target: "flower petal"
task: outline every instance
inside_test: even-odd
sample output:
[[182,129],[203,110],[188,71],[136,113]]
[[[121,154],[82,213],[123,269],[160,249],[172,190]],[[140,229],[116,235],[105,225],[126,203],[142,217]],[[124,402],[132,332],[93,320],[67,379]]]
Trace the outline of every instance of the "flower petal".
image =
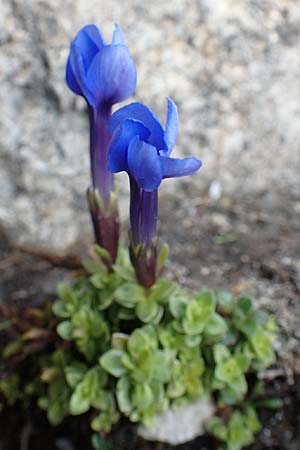
[[111,104],[117,103],[122,101],[129,97],[134,92],[136,85],[136,70],[134,62],[131,57],[126,46],[122,45],[108,45],[101,50],[94,58],[88,71],[87,78],[87,85],[95,98],[97,103],[104,101]]
[[79,31],[72,43],[74,45],[79,49],[81,54],[83,58],[85,69],[87,71],[92,61],[97,53],[105,46],[105,42],[98,28],[94,25],[87,25]]
[[86,98],[87,102],[92,106],[94,106],[94,99],[92,95],[87,86],[85,69],[83,59],[79,49],[73,44],[71,47],[66,69],[66,81],[70,89],[77,94],[82,96]]
[[112,43],[114,45],[126,45],[124,36],[122,31],[118,24],[115,24],[115,29],[113,34]]
[[168,155],[170,154],[175,144],[177,138],[178,130],[178,123],[179,121],[178,116],[178,112],[177,108],[175,104],[171,99],[167,98],[168,109],[167,116],[165,131],[164,137],[167,147],[168,151],[165,153]]
[[164,131],[158,119],[152,111],[147,107],[143,104],[135,102],[121,108],[115,112],[112,116],[110,120],[110,130],[113,134],[114,131],[119,125],[123,120],[130,118],[140,121],[150,130],[151,134],[148,139],[148,143],[154,146],[158,149],[165,149],[166,145],[164,139]]
[[150,132],[141,122],[130,119],[126,119],[116,130],[113,135],[110,145],[109,150],[109,170],[113,173],[124,171],[128,171],[127,154],[128,147],[132,139],[137,135],[141,140],[145,140],[150,136]]
[[193,157],[185,158],[184,159],[172,158],[160,155],[159,157],[162,169],[163,177],[164,178],[180,177],[183,176],[190,175],[194,173],[199,170],[202,165],[201,161]]
[[156,148],[149,144],[140,140],[137,135],[130,143],[128,149],[128,158],[127,156],[129,172],[135,179],[140,188],[147,192],[152,192],[158,188],[162,180],[162,171],[160,161]]

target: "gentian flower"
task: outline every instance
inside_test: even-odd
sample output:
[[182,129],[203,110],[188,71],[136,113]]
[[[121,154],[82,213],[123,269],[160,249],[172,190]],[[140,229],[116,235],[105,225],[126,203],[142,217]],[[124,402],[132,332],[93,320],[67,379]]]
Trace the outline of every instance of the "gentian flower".
[[125,171],[129,174],[131,191],[130,211],[131,233],[131,249],[132,259],[139,281],[146,286],[150,286],[155,282],[156,274],[156,236],[157,214],[157,190],[163,179],[194,174],[202,165],[201,161],[193,157],[180,159],[170,157],[177,137],[178,127],[178,115],[177,108],[172,100],[167,99],[168,109],[165,130],[155,115],[149,108],[140,103],[132,103],[120,109],[113,114],[110,121],[110,130],[112,134],[112,138],[109,149],[109,168],[113,173]]
[[74,93],[84,97],[88,105],[90,124],[90,151],[92,184],[88,196],[97,243],[104,247],[110,254],[113,262],[117,255],[119,228],[113,192],[113,175],[108,169],[108,148],[111,137],[108,125],[111,114],[111,109],[113,105],[126,99],[134,92],[136,85],[136,68],[126,46],[122,32],[119,26],[115,27],[111,44],[106,44],[99,29],[94,25],[87,25],[79,32],[71,44],[66,70],[66,80],[69,87]]

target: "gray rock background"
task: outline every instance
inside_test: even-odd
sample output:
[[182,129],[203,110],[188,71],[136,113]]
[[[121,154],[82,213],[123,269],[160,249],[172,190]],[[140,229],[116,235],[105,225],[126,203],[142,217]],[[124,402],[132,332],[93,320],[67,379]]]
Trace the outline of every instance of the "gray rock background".
[[[148,103],[163,120],[165,112],[165,96],[171,96],[180,107],[180,133],[176,149],[177,155],[196,155],[204,162],[200,173],[187,180],[195,197],[208,193],[215,200],[221,195],[256,197],[262,193],[285,193],[300,202],[300,2],[296,0],[156,0],[147,3],[136,0],[0,0],[0,228],[10,240],[37,248],[46,248],[62,252],[92,236],[84,193],[89,183],[88,162],[88,124],[83,100],[74,96],[65,85],[64,73],[69,43],[79,29],[87,23],[96,23],[109,41],[115,21],[122,26],[127,42],[138,68],[138,84],[136,99]],[[175,192],[184,182],[171,180],[161,187],[161,194]],[[126,177],[120,176],[121,191],[126,192]],[[122,196],[121,207],[126,216],[126,195]]]

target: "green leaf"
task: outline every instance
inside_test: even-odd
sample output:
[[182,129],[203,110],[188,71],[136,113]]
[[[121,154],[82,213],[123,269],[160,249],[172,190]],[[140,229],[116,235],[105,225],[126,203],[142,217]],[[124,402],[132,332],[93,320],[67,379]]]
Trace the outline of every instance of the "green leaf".
[[153,353],[152,357],[153,369],[152,375],[155,380],[165,383],[169,381],[171,377],[172,373],[172,369],[176,355],[176,351],[169,349],[163,350],[157,350]]
[[157,274],[159,274],[162,270],[168,257],[169,253],[169,247],[167,243],[163,243],[163,244],[160,250],[157,260]]
[[106,249],[97,244],[95,244],[94,247],[95,253],[104,261],[108,261],[108,263],[111,259],[110,255]]
[[71,322],[67,320],[60,322],[57,326],[56,330],[58,335],[63,339],[69,341],[71,341],[73,336],[73,327]]
[[283,400],[279,398],[274,397],[272,398],[268,398],[260,400],[255,402],[255,406],[258,408],[265,408],[273,410],[278,410],[282,408],[284,403],[283,404]]
[[120,411],[124,413],[124,414],[128,416],[131,412],[133,408],[131,397],[131,385],[130,381],[128,377],[122,377],[122,378],[118,380],[116,388],[116,394],[119,407]]
[[235,357],[231,357],[223,361],[218,364],[215,369],[215,377],[219,380],[228,384],[234,391],[242,393],[247,393],[247,384],[245,378]]
[[236,411],[231,415],[228,425],[228,441],[233,448],[238,450],[245,446],[250,445],[254,441],[254,437],[252,432],[245,426],[243,415],[240,412]]
[[57,292],[60,300],[58,300],[53,304],[52,309],[55,315],[59,316],[57,317],[67,318],[71,317],[76,311],[79,305],[79,301],[77,296],[73,290],[72,287],[66,284],[59,284],[57,288]]
[[251,298],[247,297],[240,297],[237,301],[236,308],[236,312],[244,316],[248,316],[253,313],[253,303]]
[[214,292],[216,293],[217,304],[220,309],[222,313],[229,314],[233,312],[234,306],[234,302],[232,294],[230,292],[223,289],[218,289]]
[[102,389],[98,389],[95,395],[92,399],[91,401],[91,405],[96,409],[104,411],[111,411],[114,407],[114,400],[113,393],[109,391]]
[[275,362],[276,357],[274,352],[272,348],[272,342],[269,335],[262,329],[258,329],[256,333],[250,337],[250,341],[253,348],[257,356],[260,360],[264,367],[268,367],[270,365]]
[[87,365],[78,361],[74,361],[71,365],[66,366],[64,370],[67,382],[71,388],[74,388],[83,378],[87,370]]
[[227,440],[227,429],[223,421],[218,417],[214,417],[208,421],[206,425],[207,431],[215,437],[221,441],[226,442]]
[[203,331],[208,321],[214,312],[215,308],[215,299],[212,291],[208,290],[201,290],[193,300],[189,302],[186,308],[185,317],[183,321],[183,327],[186,333],[192,335],[200,333]]
[[169,299],[169,306],[171,314],[172,314],[175,319],[179,319],[184,316],[187,304],[188,304],[189,300],[189,298],[184,293],[180,292],[178,292]]
[[113,291],[109,289],[102,289],[98,294],[98,299],[99,301],[98,306],[98,310],[101,311],[106,309],[113,303],[114,299],[114,291]]
[[105,265],[104,265],[102,261],[96,261],[98,262],[91,260],[87,260],[82,262],[82,265],[86,271],[90,274],[99,274],[97,273],[107,274],[107,269]]
[[254,408],[250,406],[249,405],[246,409],[244,416],[244,421],[247,428],[253,433],[258,433],[261,429],[261,425],[256,412]]
[[175,291],[177,287],[175,283],[172,281],[165,279],[158,279],[155,284],[151,287],[150,292],[149,299],[150,301],[163,302],[167,301]]
[[134,386],[133,393],[133,404],[140,410],[146,409],[152,402],[153,400],[153,394],[151,388],[148,384],[144,383],[142,384],[137,384]]
[[70,413],[73,415],[79,415],[84,413],[88,411],[90,407],[91,402],[90,395],[90,386],[82,380],[76,387],[71,397],[70,402]]
[[151,299],[146,299],[146,300],[139,303],[136,307],[136,312],[137,316],[142,322],[147,323],[152,321],[156,316],[158,312],[159,308],[158,304],[153,301],[149,300]]
[[209,344],[211,344],[224,338],[228,328],[227,324],[223,317],[216,313],[215,313],[209,318],[204,330],[204,334],[205,342]]
[[102,355],[99,361],[102,367],[109,373],[114,376],[118,378],[126,374],[127,370],[122,363],[122,356],[127,355],[125,354],[127,353],[122,350],[114,349],[108,351]]
[[145,301],[145,292],[144,288],[134,283],[132,283],[128,282],[120,286],[115,292],[115,298],[117,302],[118,303],[123,306],[129,308],[133,308],[137,304],[140,302]]
[[101,391],[105,383],[106,383],[107,377],[105,373],[101,368],[96,366],[88,371],[80,383],[76,385],[75,389],[71,397],[70,402],[70,412],[74,415],[78,415],[88,411],[90,407],[93,403]]
[[9,342],[4,348],[2,354],[3,358],[9,358],[17,353],[22,349],[24,345],[23,340],[19,337]]
[[136,276],[134,270],[131,265],[127,266],[123,266],[119,264],[114,264],[113,267],[114,272],[121,278],[129,282],[136,283],[137,281]]
[[92,285],[98,289],[103,289],[106,284],[106,280],[102,273],[97,273],[93,275],[92,275],[89,279]]
[[155,330],[152,325],[147,325],[139,329],[135,329],[133,333],[130,336],[128,342],[128,350],[131,356],[135,359],[139,357],[143,352],[149,352],[156,350],[158,346],[157,338]]

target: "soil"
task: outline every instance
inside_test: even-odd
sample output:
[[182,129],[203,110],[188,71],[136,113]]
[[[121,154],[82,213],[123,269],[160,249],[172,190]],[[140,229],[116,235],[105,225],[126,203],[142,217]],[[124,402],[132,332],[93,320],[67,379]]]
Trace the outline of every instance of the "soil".
[[[265,194],[255,198],[234,199],[222,198],[216,203],[208,198],[197,198],[189,189],[189,185],[182,182],[176,198],[165,195],[161,202],[160,221],[160,239],[167,241],[171,248],[170,260],[167,264],[166,274],[193,290],[203,287],[220,287],[231,289],[236,295],[243,294],[252,295],[257,303],[275,314],[281,327],[281,335],[276,347],[279,356],[277,366],[261,374],[262,378],[268,380],[268,393],[283,399],[284,405],[280,412],[260,411],[263,428],[250,450],[299,450],[300,446],[300,274],[300,202],[284,194]],[[52,300],[56,283],[74,276],[80,270],[77,257],[39,254],[28,249],[11,247],[2,236],[0,240],[1,262],[0,298],[8,305],[42,304],[46,300]],[[57,428],[51,428],[42,412],[34,409],[24,413],[17,408],[10,408],[0,415],[0,450],[74,450],[91,449],[89,432],[80,420],[67,421]],[[123,450],[174,450],[166,444],[146,442],[136,436],[133,426],[123,421],[109,438]],[[176,447],[176,450],[215,450],[216,444],[212,438],[204,436],[190,443]],[[77,255],[82,255],[82,249],[77,250]]]

